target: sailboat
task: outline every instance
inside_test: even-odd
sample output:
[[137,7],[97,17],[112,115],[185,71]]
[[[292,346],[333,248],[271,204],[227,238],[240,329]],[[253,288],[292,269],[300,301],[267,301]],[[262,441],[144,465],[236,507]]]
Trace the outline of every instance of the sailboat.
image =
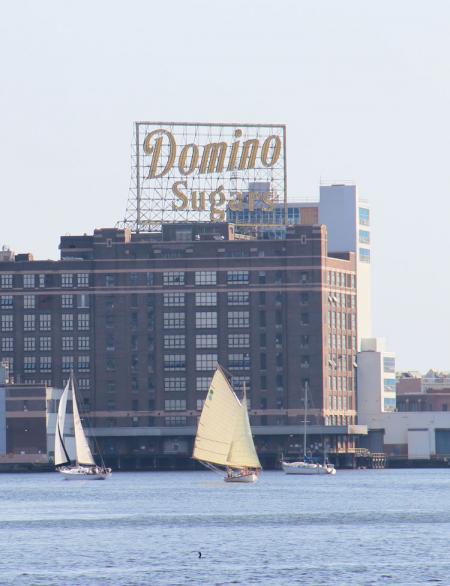
[[[74,479],[101,480],[108,478],[111,474],[111,469],[96,464],[89,446],[80,418],[75,390],[74,379],[72,372],[60,400],[57,416],[55,435],[55,466],[57,471],[63,474],[64,478],[70,480]],[[64,428],[67,403],[70,395],[73,407],[73,417],[75,437],[75,464],[72,464],[65,442],[64,433]]]
[[303,439],[303,459],[295,462],[287,462],[283,460],[281,463],[283,471],[287,474],[306,475],[325,474],[334,475],[336,474],[336,470],[333,465],[327,462],[325,457],[323,464],[313,461],[307,454],[307,416],[308,394],[308,383],[305,381],[304,412]]
[[235,483],[252,483],[257,481],[261,466],[255,449],[248,416],[245,388],[242,401],[239,400],[222,368],[218,366],[212,379],[199,421],[194,446],[193,457],[207,467],[219,473],[226,471],[225,481]]

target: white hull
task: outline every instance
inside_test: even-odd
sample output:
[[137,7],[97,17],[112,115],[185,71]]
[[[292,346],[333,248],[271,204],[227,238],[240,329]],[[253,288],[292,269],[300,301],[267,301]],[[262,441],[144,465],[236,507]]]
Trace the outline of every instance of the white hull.
[[102,480],[106,479],[110,477],[112,473],[110,468],[95,469],[95,468],[92,469],[84,467],[66,467],[64,468],[59,468],[58,471],[63,475],[64,479],[69,480]]
[[236,483],[253,483],[257,481],[258,479],[258,474],[254,472],[250,472],[252,473],[246,473],[238,474],[230,476],[227,476],[224,478],[225,482]]
[[336,474],[336,469],[331,465],[322,465],[322,464],[299,461],[291,463],[286,462],[282,462],[282,467],[283,471],[287,474],[304,475],[310,475],[325,474],[332,475]]

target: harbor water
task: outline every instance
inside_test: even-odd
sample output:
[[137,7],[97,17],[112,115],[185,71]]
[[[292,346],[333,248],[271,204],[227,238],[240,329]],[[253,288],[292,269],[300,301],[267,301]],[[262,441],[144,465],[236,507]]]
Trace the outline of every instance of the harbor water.
[[266,585],[379,585],[450,584],[450,469],[338,471],[336,476],[288,476],[278,471],[263,472],[258,483],[251,485],[227,484],[212,472],[165,472],[115,473],[107,482],[65,481],[57,473],[0,475],[0,585],[58,586],[219,585],[243,584]]

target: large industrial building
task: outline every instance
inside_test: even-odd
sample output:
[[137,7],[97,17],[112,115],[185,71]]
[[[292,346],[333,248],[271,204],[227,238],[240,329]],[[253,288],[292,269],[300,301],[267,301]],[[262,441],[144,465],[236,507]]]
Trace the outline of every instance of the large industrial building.
[[11,255],[0,264],[0,356],[16,383],[62,388],[73,368],[84,408],[107,460],[114,465],[188,465],[199,412],[217,362],[229,370],[238,393],[246,386],[257,447],[265,466],[275,465],[281,455],[296,455],[300,451],[305,391],[308,386],[308,448],[319,453],[326,450],[336,457],[354,453],[355,437],[365,430],[356,425],[355,360],[357,349],[357,293],[355,253],[350,252],[328,253],[326,225],[289,226],[284,240],[262,240],[239,234],[238,228],[228,222],[167,223],[159,233],[132,233],[127,229],[98,229],[91,235],[61,237],[59,261],[35,261],[30,254]]

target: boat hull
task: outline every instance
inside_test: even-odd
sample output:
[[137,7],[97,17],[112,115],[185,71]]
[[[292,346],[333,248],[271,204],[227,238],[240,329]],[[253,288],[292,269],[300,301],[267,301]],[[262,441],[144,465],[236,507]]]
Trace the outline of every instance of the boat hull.
[[336,475],[336,470],[333,466],[299,461],[290,463],[286,462],[282,462],[282,467],[283,471],[287,474],[298,475],[315,475],[319,474]]
[[240,474],[238,474],[230,476],[226,476],[224,479],[225,482],[234,483],[253,483],[257,481],[258,477],[257,473],[253,472],[252,473]]
[[59,468],[58,472],[62,474],[65,480],[104,480],[110,477],[112,473],[110,468],[94,469],[90,469],[81,467]]

